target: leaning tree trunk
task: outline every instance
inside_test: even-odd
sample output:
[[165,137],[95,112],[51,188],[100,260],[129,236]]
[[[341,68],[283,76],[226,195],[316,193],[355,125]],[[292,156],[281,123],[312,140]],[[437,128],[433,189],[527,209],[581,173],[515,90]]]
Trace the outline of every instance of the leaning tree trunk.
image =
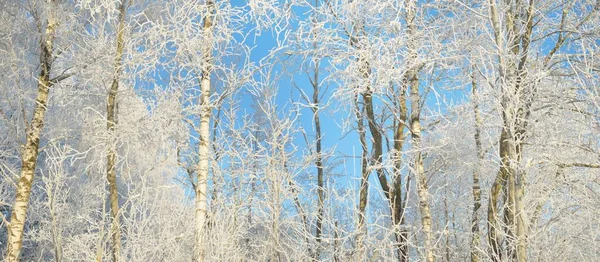
[[116,144],[115,127],[117,123],[117,96],[119,85],[120,77],[122,70],[122,65],[124,45],[124,28],[126,9],[125,0],[122,0],[119,8],[119,21],[116,41],[117,45],[114,59],[114,75],[111,87],[109,91],[107,102],[107,129],[112,139],[109,144],[107,152],[107,167],[106,171],[109,195],[111,224],[110,234],[112,242],[112,257],[113,261],[119,261],[121,250],[121,233],[119,217],[119,206],[118,191],[116,173]]
[[203,61],[202,62],[202,73],[200,81],[201,86],[200,103],[201,108],[200,117],[200,127],[199,156],[195,205],[195,241],[194,256],[196,261],[200,262],[204,261],[205,255],[205,244],[203,240],[207,215],[207,187],[209,168],[210,132],[211,104],[210,105],[211,83],[212,59],[213,23],[214,3],[212,0],[208,0],[206,4],[208,11],[203,21],[203,35],[205,42],[202,48]]
[[[381,166],[383,155],[383,137],[377,124],[373,102],[373,95],[370,84],[361,94],[363,101],[363,108],[372,138],[373,153],[372,158],[373,164],[376,168],[377,178],[387,200],[389,201],[392,220],[395,227],[400,227],[404,222],[404,205],[402,201],[401,176],[399,173],[401,162],[400,152],[402,148],[404,134],[403,136],[404,125],[400,124],[394,135],[394,146],[397,151],[394,157],[395,164],[395,168],[392,187],[389,186],[384,170]],[[364,215],[364,208],[367,202],[366,193],[367,188],[362,186],[367,184],[370,171],[368,168],[368,162],[365,156],[367,155],[366,146],[366,137],[364,133],[364,124],[359,121],[359,132],[361,136],[361,144],[363,144],[363,181],[361,184],[361,190],[366,190],[360,194],[362,207],[359,211]],[[395,233],[398,261],[408,261],[407,233],[401,230]],[[361,74],[367,80],[371,75],[371,70],[370,63],[361,57],[357,60],[362,63]],[[406,103],[403,90],[400,100],[400,108],[401,119],[406,119]],[[352,46],[359,47],[357,38],[350,36],[350,42]],[[401,137],[402,141],[399,140],[398,136]]]
[[54,42],[57,24],[55,10],[57,2],[53,0],[50,4],[47,19],[47,23],[45,31],[40,42],[41,51],[40,58],[40,65],[41,69],[38,79],[38,90],[35,107],[32,120],[27,130],[26,139],[22,154],[22,165],[20,177],[17,184],[15,202],[12,208],[11,220],[8,226],[8,248],[5,260],[9,262],[18,262],[22,246],[24,226],[27,212],[38,154],[40,136],[44,123],[44,118],[47,108],[49,90],[53,84],[50,78],[50,74],[52,63],[53,42]]
[[[394,146],[395,150],[394,161],[394,176],[392,179],[393,185],[389,187],[387,179],[381,167],[383,156],[383,138],[376,121],[373,104],[371,91],[368,90],[363,93],[363,99],[365,106],[366,114],[369,125],[369,129],[373,139],[373,163],[377,167],[376,171],[379,182],[383,192],[389,203],[393,225],[399,230],[395,232],[395,244],[398,261],[407,261],[408,257],[407,232],[400,228],[404,222],[404,205],[402,195],[402,187],[400,170],[401,166],[401,152],[403,144],[404,134],[404,125],[400,124],[394,134]],[[401,118],[405,118],[406,112],[406,102],[404,98],[404,92],[402,92],[400,102],[400,112]]]

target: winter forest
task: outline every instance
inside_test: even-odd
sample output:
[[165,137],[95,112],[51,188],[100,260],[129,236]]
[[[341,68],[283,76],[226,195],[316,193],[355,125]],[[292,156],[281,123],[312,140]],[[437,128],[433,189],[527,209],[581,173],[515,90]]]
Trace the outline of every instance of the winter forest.
[[4,261],[422,261],[598,261],[600,257],[600,0],[31,0],[0,0],[0,252]]

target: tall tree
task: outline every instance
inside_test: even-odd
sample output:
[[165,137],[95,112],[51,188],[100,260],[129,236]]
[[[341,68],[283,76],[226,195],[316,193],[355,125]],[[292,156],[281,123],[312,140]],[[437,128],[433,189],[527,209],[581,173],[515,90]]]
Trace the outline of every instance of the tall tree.
[[121,0],[119,6],[119,12],[116,39],[116,49],[114,59],[114,75],[107,99],[107,109],[106,124],[108,132],[112,137],[107,152],[107,160],[106,175],[108,183],[111,220],[111,230],[110,234],[112,241],[112,257],[113,261],[120,261],[121,253],[121,226],[119,220],[119,195],[117,183],[117,153],[116,151],[117,137],[115,133],[115,127],[118,123],[117,117],[117,113],[118,104],[117,95],[119,91],[119,81],[123,70],[122,66],[123,54],[125,43],[124,39],[126,10],[129,3],[125,0]]
[[205,42],[202,46],[202,53],[203,57],[200,81],[201,88],[200,99],[200,122],[199,157],[197,172],[196,197],[195,204],[195,249],[194,247],[195,260],[200,262],[205,260],[204,242],[203,239],[207,213],[208,178],[209,172],[210,145],[210,124],[212,109],[212,105],[210,100],[211,90],[212,57],[213,47],[213,18],[215,10],[215,3],[211,0],[206,1],[207,12],[203,18],[203,27],[202,34]]
[[407,46],[408,52],[407,70],[406,77],[409,87],[411,109],[410,118],[411,143],[414,150],[414,161],[413,172],[415,176],[419,201],[419,209],[424,237],[424,245],[425,261],[431,262],[435,260],[432,227],[432,220],[429,201],[428,182],[425,171],[422,154],[421,107],[422,103],[419,85],[419,72],[421,65],[417,60],[418,58],[416,32],[417,29],[415,20],[417,11],[416,0],[408,0],[406,4],[406,9],[407,32],[408,42]]
[[[587,38],[582,34],[575,37],[598,11],[598,2],[594,5],[559,3],[557,7],[547,6],[534,0],[526,1],[508,1],[502,2],[490,0],[487,6],[496,50],[495,57],[497,64],[495,73],[498,80],[493,82],[500,94],[499,109],[502,121],[502,128],[498,143],[499,147],[500,166],[491,190],[488,208],[488,237],[491,247],[492,258],[496,261],[511,259],[522,262],[528,259],[527,211],[525,207],[525,181],[529,175],[523,162],[525,149],[534,125],[532,119],[534,112],[533,106],[545,97],[540,91],[544,86],[540,83],[550,76],[560,76],[566,72],[572,72],[569,63],[579,63],[569,58],[567,62],[555,58],[562,52],[570,52],[572,57],[581,56],[576,48],[563,48],[571,42]],[[539,21],[549,18],[550,14],[555,15],[561,20],[556,24],[551,24],[545,28]],[[546,47],[532,45],[546,40]],[[541,70],[545,75],[536,75],[534,69]],[[536,46],[540,54],[532,55]],[[501,238],[503,228],[506,241]],[[556,10],[560,10],[557,15],[552,13]],[[552,33],[539,33],[547,31]],[[502,217],[499,211],[503,211]]]
[[[392,219],[394,220],[394,224],[400,227],[404,226],[406,218],[405,217],[406,197],[403,196],[402,169],[402,155],[404,143],[406,139],[405,131],[407,120],[407,113],[406,96],[407,86],[403,84],[400,88],[397,101],[395,104],[398,112],[398,119],[395,118],[394,124],[393,149],[394,149],[392,159],[394,163],[393,171],[392,186],[390,192],[392,211]],[[408,261],[408,232],[403,228],[398,228],[400,232],[395,234],[396,241],[399,245],[398,250],[398,254],[399,261]]]
[[[315,164],[317,171],[317,195],[318,199],[317,216],[315,228],[315,235],[317,242],[317,248],[315,254],[315,258],[318,259],[320,254],[323,230],[323,221],[325,210],[324,204],[325,198],[324,171],[322,140],[323,136],[322,136],[320,115],[321,105],[320,101],[321,99],[320,88],[319,67],[320,63],[318,59],[315,59],[314,68],[312,74],[312,79],[310,79],[310,83],[313,89],[312,99],[310,102],[311,107],[310,108],[313,114],[313,118],[315,129],[315,152],[316,156],[315,160]],[[313,45],[316,50],[317,46],[316,41]]]
[[46,113],[49,94],[50,89],[54,83],[50,77],[53,59],[53,46],[58,25],[58,21],[56,16],[58,1],[54,0],[45,4],[47,15],[45,23],[46,27],[40,38],[40,72],[38,78],[38,90],[34,108],[33,117],[27,129],[26,140],[22,153],[20,177],[17,184],[16,196],[12,211],[10,223],[8,227],[8,248],[5,260],[11,262],[15,262],[19,260],[21,250],[23,241],[23,233],[26,217],[38,156],[40,137],[44,124],[44,117]]

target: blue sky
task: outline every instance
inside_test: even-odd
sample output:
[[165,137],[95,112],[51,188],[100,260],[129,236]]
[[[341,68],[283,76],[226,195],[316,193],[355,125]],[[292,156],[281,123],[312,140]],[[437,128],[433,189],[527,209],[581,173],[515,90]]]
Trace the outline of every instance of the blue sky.
[[[340,105],[349,101],[339,101],[332,97],[332,94],[338,87],[328,83],[327,93],[322,94],[323,99],[322,104],[329,102],[329,107],[323,109],[320,113],[323,137],[323,147],[325,151],[335,148],[334,159],[329,159],[329,163],[342,162],[334,170],[335,175],[343,175],[335,182],[340,186],[345,187],[349,186],[358,187],[360,176],[360,161],[361,149],[356,131],[343,130],[341,122],[350,119],[354,128],[355,124],[354,113],[343,109],[352,109],[351,105]],[[286,110],[292,107],[295,102],[302,100],[299,92],[294,85],[302,88],[307,95],[312,98],[312,87],[306,74],[300,68],[301,66],[297,58],[286,58],[296,62],[286,63],[286,68],[285,76],[279,81],[277,102],[281,110]],[[426,99],[426,108],[443,113],[447,111],[447,103],[454,104],[466,102],[470,92],[469,86],[461,86],[452,91],[444,90],[435,90],[439,93],[431,92]],[[268,55],[271,49],[277,47],[276,37],[270,31],[263,31],[261,35],[253,37],[252,25],[249,26],[244,33],[250,33],[251,37],[246,38],[246,45],[254,47],[251,57],[251,61],[258,63],[259,60]],[[315,138],[315,134],[312,110],[304,107],[301,111],[300,123],[311,140]],[[314,148],[314,139],[308,146],[303,136],[299,133],[294,143],[299,147],[303,148],[310,146]],[[370,179],[371,191],[375,190],[379,195],[380,191],[379,181],[372,174]],[[320,81],[329,76],[327,72],[328,61],[321,61]],[[242,99],[242,104],[246,110],[251,111],[252,99],[247,93]],[[295,9],[298,18],[307,19],[306,9]],[[376,107],[383,105],[375,98]],[[282,72],[282,67],[278,65],[275,69]],[[291,28],[297,27],[297,23],[292,23]],[[314,171],[316,174],[316,169],[309,169],[308,172]],[[278,58],[284,59],[282,55]],[[428,114],[425,110],[423,114]]]
[[[328,83],[327,93],[322,94],[322,104],[329,103],[329,107],[323,109],[320,114],[323,137],[323,150],[328,151],[335,148],[334,157],[326,159],[325,166],[338,163],[333,170],[333,174],[326,172],[326,176],[336,175],[340,177],[332,179],[338,187],[349,187],[358,188],[361,174],[361,147],[358,141],[358,136],[356,132],[351,130],[343,130],[341,122],[350,120],[353,128],[356,124],[354,118],[354,112],[346,111],[353,106],[340,104],[349,101],[340,101],[332,97],[332,93],[339,87],[334,84]],[[285,61],[285,69],[280,63],[273,68],[283,74],[278,83],[277,103],[280,111],[285,112],[295,107],[295,103],[301,100],[300,94],[295,85],[301,88],[308,96],[312,98],[312,88],[306,74],[300,69],[301,65],[299,59],[282,54],[275,57]],[[234,36],[237,42],[245,40],[244,44],[253,48],[250,57],[251,61],[258,64],[260,60],[267,56],[277,45],[276,36],[270,31],[263,31],[260,35],[256,35],[250,22],[242,33],[250,35],[245,38],[239,35]],[[426,107],[436,111],[446,112],[447,106],[443,101],[447,100],[454,104],[466,101],[470,90],[460,87],[453,91],[446,91],[438,90],[439,97],[433,92],[426,98]],[[304,129],[310,140],[311,145],[307,145],[304,136],[298,132],[293,143],[300,149],[297,153],[298,157],[307,150],[301,150],[309,146],[314,150],[314,144],[315,132],[312,111],[308,108],[303,108],[300,112],[299,123]],[[251,114],[253,101],[252,95],[244,90],[240,98],[241,111]],[[381,195],[379,183],[374,173],[370,177],[370,196]],[[328,60],[321,61],[319,74],[321,81],[328,76]],[[299,19],[307,19],[306,10],[300,9],[295,9],[295,13]],[[163,76],[162,82],[168,81],[163,71],[159,69],[156,75]],[[310,167],[305,173],[316,174],[316,167]],[[374,100],[376,108],[382,105],[376,96]],[[293,21],[291,25],[292,30],[299,25]],[[316,185],[316,178],[312,183],[311,189]],[[192,130],[192,136],[198,136]],[[219,81],[214,76],[212,81]],[[405,147],[409,146],[408,138]],[[384,155],[386,149],[384,144]]]

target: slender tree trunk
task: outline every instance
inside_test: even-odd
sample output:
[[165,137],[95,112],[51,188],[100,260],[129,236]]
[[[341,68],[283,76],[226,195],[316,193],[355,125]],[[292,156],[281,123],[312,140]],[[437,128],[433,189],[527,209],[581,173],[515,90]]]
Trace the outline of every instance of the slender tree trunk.
[[[371,87],[367,85],[367,89],[361,93],[363,101],[363,112],[359,111],[357,103],[356,111],[359,122],[359,133],[361,144],[363,148],[362,163],[362,174],[360,198],[359,209],[359,226],[362,226],[364,222],[364,211],[367,203],[368,181],[369,174],[368,165],[366,138],[364,127],[362,120],[365,114],[368,124],[369,130],[373,139],[373,155],[371,158],[375,167],[378,179],[385,196],[389,200],[392,221],[396,227],[404,223],[404,206],[402,200],[402,188],[400,171],[401,161],[400,153],[402,146],[402,142],[397,139],[398,134],[403,140],[404,124],[395,131],[394,144],[395,148],[401,148],[396,153],[395,157],[396,169],[392,187],[390,187],[381,164],[383,152],[383,138],[376,121],[373,103]],[[406,232],[396,232],[395,235],[397,246],[397,253],[399,261],[408,261],[407,236]],[[358,58],[358,62],[362,62],[362,67],[359,69],[362,76],[367,80],[371,74],[370,62],[362,58]],[[400,102],[400,114],[406,116],[406,103],[403,90]],[[349,35],[351,45],[356,48],[360,48],[356,37]],[[354,99],[358,102],[358,96]]]
[[333,232],[334,236],[333,245],[333,261],[336,262],[340,262],[339,256],[340,254],[340,244],[338,232],[338,223],[336,220],[334,223],[334,228]]
[[[383,137],[377,124],[373,103],[372,92],[369,85],[366,91],[362,92],[363,103],[369,130],[373,139],[373,153],[372,160],[375,167],[378,179],[385,196],[389,201],[392,220],[396,228],[400,226],[404,223],[404,204],[402,200],[402,187],[400,170],[401,166],[401,152],[404,140],[404,122],[406,119],[406,105],[405,94],[406,88],[401,92],[399,110],[401,121],[394,134],[394,145],[395,151],[394,159],[395,167],[392,187],[389,186],[381,164],[383,156]],[[401,230],[395,233],[398,261],[408,261],[407,232]],[[359,58],[359,61],[364,63],[361,69],[362,76],[367,80],[371,74],[370,62]],[[350,37],[352,46],[357,46],[357,41],[355,37]],[[365,171],[368,167],[368,162],[365,162]],[[364,126],[362,126],[362,131],[364,134]],[[367,151],[364,148],[365,156]]]
[[[522,158],[522,151],[523,141],[526,135],[526,130],[530,114],[531,104],[534,98],[528,98],[524,96],[525,92],[522,82],[527,74],[525,67],[528,58],[528,54],[534,23],[534,12],[535,0],[529,0],[527,7],[526,12],[521,12],[517,15],[524,15],[525,27],[525,32],[517,39],[521,40],[514,45],[521,48],[518,55],[519,59],[517,68],[516,89],[520,95],[519,99],[522,103],[517,113],[518,113],[516,134],[518,139],[515,143],[516,154],[515,155],[517,162],[521,162]],[[517,248],[517,261],[522,262],[527,261],[527,227],[525,219],[524,206],[523,200],[525,191],[525,175],[524,171],[520,170],[514,174],[515,178],[515,199]],[[559,40],[557,44],[561,45]]]
[[[402,162],[402,153],[405,137],[404,133],[406,120],[407,119],[406,96],[407,85],[405,84],[401,89],[399,96],[399,103],[398,107],[400,115],[400,119],[396,127],[394,135],[394,153],[393,157],[394,167],[394,174],[391,191],[392,200],[391,201],[393,222],[396,227],[401,227],[405,224],[404,211],[405,204],[402,194],[402,176],[401,172]],[[395,233],[396,242],[398,246],[397,251],[398,261],[404,262],[409,260],[408,255],[408,235],[405,229],[401,228]]]
[[[362,95],[366,117],[370,132],[373,139],[372,146],[373,144],[373,154],[372,159],[382,191],[389,202],[393,221],[395,225],[401,222],[401,216],[396,216],[396,205],[401,203],[401,199],[399,199],[399,203],[396,203],[395,197],[393,196],[386,177],[381,166],[383,151],[383,137],[377,126],[373,103],[372,94],[369,86],[367,90],[362,93]],[[402,246],[402,241],[403,235],[396,235],[396,237],[398,248],[397,252],[399,256],[401,260]],[[367,79],[370,75],[370,66],[368,62],[364,61],[363,76]],[[369,169],[366,162],[365,169]],[[363,152],[367,152],[363,148]],[[368,173],[371,170],[367,170]],[[366,144],[366,137],[365,142]]]
[[[293,201],[296,208],[296,211],[299,215],[301,220],[304,227],[307,232],[310,232],[310,224],[306,215],[306,213],[303,208],[300,201],[298,192],[296,190],[291,180],[288,180],[288,186],[290,187],[290,191],[294,197],[293,196]],[[305,235],[305,242],[307,245],[307,253],[314,257],[315,255],[312,251],[311,247],[310,246],[310,239],[308,235]],[[288,172],[289,172],[288,168],[287,161],[284,160],[284,169]],[[281,148],[281,152],[285,152],[283,146]]]
[[[399,110],[401,120],[394,134],[394,174],[392,187],[389,186],[381,164],[383,156],[383,137],[377,124],[374,109],[371,89],[367,88],[362,94],[369,130],[373,139],[373,154],[372,159],[373,163],[376,167],[377,176],[385,196],[389,201],[392,220],[395,227],[400,227],[404,222],[404,205],[402,197],[402,178],[400,173],[401,165],[401,155],[404,139],[404,122],[406,119],[406,107],[405,92],[406,88],[400,93]],[[407,232],[401,229],[395,233],[398,261],[408,261]],[[365,65],[363,73],[364,77],[368,78],[371,72],[369,63],[365,61]]]
[[[324,204],[325,193],[324,186],[324,169],[322,157],[322,137],[319,112],[320,108],[320,99],[319,68],[320,62],[316,59],[313,72],[313,79],[310,81],[313,88],[313,93],[312,106],[313,116],[316,132],[316,158],[315,163],[317,170],[317,180],[318,206],[315,235],[316,237],[317,245],[315,253],[315,260],[319,260],[320,256],[322,239],[323,223],[324,211],[325,213]],[[316,41],[312,43],[314,51],[317,52],[318,44]],[[315,8],[319,8],[319,0],[315,0]],[[317,18],[313,18],[313,22],[316,26]]]
[[[371,90],[367,89],[362,95],[368,123],[369,129],[373,139],[373,155],[372,159],[373,163],[376,167],[377,176],[385,196],[389,200],[392,221],[397,228],[404,223],[404,205],[402,199],[402,187],[400,170],[401,166],[401,152],[403,144],[404,134],[404,125],[400,124],[394,135],[394,145],[396,150],[394,158],[395,166],[395,170],[393,180],[394,184],[390,188],[386,177],[381,166],[381,162],[383,157],[383,138],[376,121]],[[398,261],[405,261],[408,259],[407,240],[407,233],[401,230],[395,233]],[[402,93],[402,97],[400,103],[400,115],[405,117],[406,113],[405,100],[403,99],[404,93]],[[365,63],[367,68],[364,74],[367,78],[370,74],[369,63]]]
[[361,179],[359,197],[359,211],[358,224],[357,228],[359,232],[357,240],[357,246],[360,251],[363,246],[363,240],[367,233],[367,230],[365,224],[366,216],[365,212],[367,204],[368,198],[368,191],[369,185],[368,180],[369,176],[368,163],[368,151],[366,139],[366,134],[364,128],[363,116],[364,114],[359,107],[358,102],[358,96],[355,99],[356,106],[355,111],[357,118],[359,139],[361,146],[362,151],[361,154]]
[[411,105],[410,126],[412,141],[412,146],[415,152],[414,159],[414,172],[417,183],[417,191],[419,198],[419,208],[424,235],[425,261],[430,262],[435,261],[432,232],[432,219],[430,210],[428,189],[422,156],[422,139],[420,119],[421,103],[420,98],[418,72],[416,41],[415,37],[416,33],[416,25],[415,21],[416,13],[416,0],[408,0],[407,5],[407,11],[406,18],[408,30],[407,31],[408,37],[409,67],[407,73],[407,77],[410,87],[410,99]]
[[[256,190],[256,179],[259,175],[259,168],[258,161],[254,160],[252,164],[252,175],[250,178],[250,191],[248,196],[247,207],[247,211],[248,213],[247,218],[248,228],[252,228],[254,223],[253,218],[253,213],[254,197]],[[245,240],[246,247],[249,253],[252,254],[253,248],[250,242],[252,236],[249,234]],[[252,154],[258,154],[259,149],[255,141],[252,145]],[[261,137],[260,132],[256,131],[255,130],[254,135],[260,142]]]
[[[367,90],[362,93],[363,102],[370,133],[373,139],[373,153],[372,160],[375,167],[378,179],[383,192],[389,203],[391,213],[392,221],[395,227],[401,226],[404,222],[404,205],[402,199],[402,187],[400,170],[401,166],[401,152],[403,144],[404,134],[404,124],[400,123],[394,134],[394,146],[396,150],[394,157],[395,168],[392,187],[389,186],[381,164],[383,156],[383,137],[377,124],[373,103],[372,92],[368,86]],[[395,233],[395,237],[397,249],[396,250],[399,261],[408,261],[407,233],[401,229]],[[403,122],[406,118],[406,102],[404,96],[404,91],[402,91],[400,101],[400,116]],[[362,60],[364,64],[362,75],[366,78],[370,77],[371,72],[370,65],[367,61]]]
[[477,156],[478,156],[478,161],[475,169],[473,173],[473,183],[472,187],[473,199],[473,210],[471,224],[471,231],[472,235],[471,242],[471,262],[476,262],[480,261],[481,256],[479,248],[481,240],[480,239],[479,218],[478,213],[481,206],[481,189],[479,179],[480,179],[481,167],[484,157],[481,140],[481,133],[482,119],[479,110],[477,86],[474,70],[472,70],[471,78],[472,82],[472,100],[474,104],[473,109],[475,121],[475,132],[474,136]]
[[57,185],[54,187],[50,186],[50,187],[47,191],[49,204],[49,208],[51,227],[52,238],[54,249],[54,259],[58,262],[62,261],[62,233],[59,225],[58,224],[58,219],[56,215],[56,201],[57,193],[59,186]]
[[315,254],[315,258],[318,260],[320,253],[320,247],[322,240],[322,222],[324,215],[324,199],[325,195],[324,188],[324,169],[322,157],[322,137],[319,113],[319,68],[319,63],[317,62],[315,66],[314,77],[312,82],[313,88],[313,115],[316,132],[316,159],[315,163],[317,168],[318,204],[318,210],[316,224],[316,234],[317,245]]
[[27,130],[26,141],[22,153],[22,165],[20,177],[17,184],[15,202],[12,208],[11,220],[8,226],[8,236],[7,240],[8,244],[7,254],[5,258],[6,262],[18,262],[22,246],[25,222],[38,155],[40,135],[44,124],[44,118],[47,108],[49,90],[52,85],[50,78],[50,74],[52,63],[52,54],[57,24],[55,10],[57,2],[53,0],[48,7],[47,25],[41,40],[41,44],[40,64],[41,70],[38,79],[38,91],[32,120]]
[[420,100],[418,90],[418,80],[416,75],[412,77],[411,92],[411,122],[412,144],[415,151],[414,168],[415,176],[417,180],[417,191],[419,198],[419,209],[421,216],[421,220],[423,228],[425,253],[425,260],[430,262],[435,260],[432,241],[432,221],[429,203],[429,196],[427,182],[427,178],[425,177],[425,173],[421,150],[422,149],[421,144],[422,143],[419,108]]
[[115,127],[117,123],[117,109],[118,105],[117,97],[122,66],[124,43],[124,33],[126,9],[126,5],[125,0],[121,0],[119,11],[119,22],[117,34],[117,44],[115,56],[114,75],[111,87],[109,91],[107,105],[107,129],[112,138],[108,147],[107,160],[107,177],[109,193],[111,224],[111,230],[110,234],[112,242],[112,261],[120,261],[121,245],[121,234],[119,214],[119,208],[118,191],[116,173],[116,163],[117,161]]
[[[384,194],[388,200],[392,203],[392,198],[390,194],[390,190],[387,179],[385,175],[381,166],[382,157],[383,153],[383,138],[376,123],[376,120],[372,98],[372,93],[369,86],[366,91],[362,93],[363,100],[364,104],[364,108],[366,112],[366,117],[370,132],[373,139],[373,154],[372,158],[373,164],[375,168],[380,185]],[[365,73],[365,77],[369,77],[370,74],[370,70],[367,70],[369,73]],[[367,68],[369,68],[369,63],[365,63]]]
[[490,245],[491,252],[491,257],[492,261],[502,261],[502,248],[501,244],[502,242],[499,235],[500,225],[498,222],[498,204],[500,196],[500,193],[502,190],[506,174],[507,173],[503,171],[499,171],[499,172],[495,179],[491,189],[490,198],[488,205],[487,219],[488,229],[488,241]]
[[201,107],[200,118],[200,131],[198,172],[197,173],[198,178],[196,191],[195,208],[195,252],[194,256],[196,261],[203,262],[205,257],[205,244],[203,240],[207,213],[207,185],[209,165],[210,135],[210,129],[211,107],[210,101],[211,87],[212,57],[213,27],[214,1],[208,0],[206,4],[208,9],[207,15],[204,18],[203,35],[206,43],[202,46],[203,61],[202,62],[201,91],[200,103]]
[[435,261],[432,239],[432,219],[430,210],[427,180],[425,173],[421,150],[422,150],[421,144],[422,142],[421,133],[420,116],[420,95],[418,89],[418,80],[416,74],[411,77],[411,123],[412,145],[415,151],[414,164],[414,172],[417,183],[417,191],[419,198],[419,209],[423,228],[425,255],[425,261],[430,262]]

